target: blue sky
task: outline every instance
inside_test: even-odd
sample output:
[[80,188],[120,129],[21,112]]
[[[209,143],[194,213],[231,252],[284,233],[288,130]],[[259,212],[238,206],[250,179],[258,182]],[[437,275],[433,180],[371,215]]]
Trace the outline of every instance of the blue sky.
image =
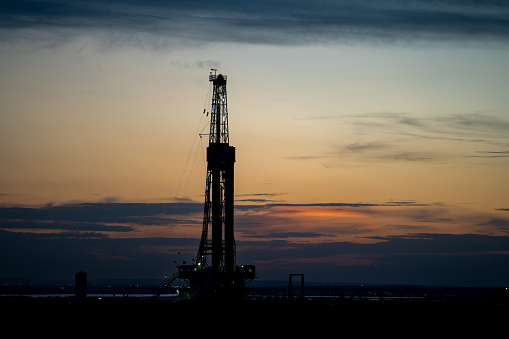
[[196,255],[201,229],[205,177],[204,140],[198,136],[207,126],[208,71],[214,67],[228,76],[230,142],[237,148],[236,179],[236,231],[238,263],[257,265],[260,280],[286,280],[289,273],[305,273],[307,281],[502,286],[508,283],[509,180],[506,173],[509,168],[509,67],[509,6],[503,1],[252,1],[132,1],[5,1],[0,16],[0,186],[1,278],[71,279],[78,270],[86,270],[91,278],[156,278],[172,273],[177,254],[189,261]]

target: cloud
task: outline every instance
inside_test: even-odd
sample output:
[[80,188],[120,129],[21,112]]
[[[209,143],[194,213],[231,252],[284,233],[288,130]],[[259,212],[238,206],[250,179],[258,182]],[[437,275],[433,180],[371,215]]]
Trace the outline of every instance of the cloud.
[[274,239],[278,239],[299,238],[303,238],[326,237],[330,235],[313,232],[270,232],[262,234],[258,234],[251,232],[243,232],[244,236],[247,238],[255,238]]
[[349,144],[345,146],[345,150],[352,152],[356,152],[356,153],[364,151],[378,150],[383,149],[387,147],[388,146],[382,143],[370,142],[363,143],[357,142],[354,143],[350,144]]
[[475,152],[483,155],[471,155],[468,157],[487,158],[505,158],[509,157],[509,151],[476,151],[478,152]]
[[[334,237],[361,242],[373,238],[373,234],[384,236],[414,233],[418,231],[439,232],[447,229],[452,231],[461,224],[464,232],[480,232],[488,234],[499,234],[508,230],[509,220],[501,216],[467,210],[457,207],[411,201],[396,200],[381,202],[295,203],[257,201],[253,204],[236,203],[235,210],[236,229],[239,238],[280,239],[298,238],[300,242],[330,241]],[[44,232],[61,237],[68,235],[75,237],[79,234],[100,234],[111,237],[157,237],[186,236],[199,238],[203,215],[203,203],[189,202],[177,203],[102,203],[74,204],[40,207],[0,207],[0,229],[13,232],[37,233]],[[179,229],[178,233],[172,233],[174,229]],[[266,196],[272,193],[259,193]]]
[[354,203],[307,203],[285,204],[269,204],[268,206],[303,206],[326,207],[362,207],[385,206],[424,206],[424,205],[415,201],[385,201],[387,202],[375,203],[360,203],[362,202]]
[[423,153],[413,152],[396,152],[398,153],[391,154],[384,156],[382,156],[382,158],[387,159],[397,160],[408,161],[417,161],[428,160],[432,160],[435,158],[428,156],[424,155]]
[[19,231],[36,233],[43,232],[50,232],[62,237],[68,236],[76,237],[78,233],[83,234],[94,234],[94,238],[99,234],[111,236],[116,233],[138,233],[140,228],[148,227],[169,228],[177,226],[201,225],[201,214],[203,210],[202,203],[188,202],[178,203],[84,203],[57,205],[48,204],[43,207],[0,207],[0,229],[14,231]]
[[479,225],[484,226],[494,226],[497,228],[502,229],[509,230],[509,221],[508,219],[500,218],[491,218],[489,219],[479,223]]
[[179,68],[190,69],[207,69],[205,70],[221,68],[220,67],[221,65],[219,61],[209,60],[198,60],[193,62],[185,61],[173,61],[172,64]]
[[[506,267],[509,250],[509,237],[493,233],[494,229],[507,230],[508,220],[499,216],[479,214],[461,208],[461,217],[452,208],[436,204],[423,204],[416,201],[388,201],[379,203],[361,202],[296,204],[278,203],[262,205],[236,205],[237,261],[242,264],[256,264],[261,279],[278,280],[297,270],[305,273],[308,281],[324,281],[390,283],[443,283],[488,285],[498,283],[507,273],[494,276],[485,274],[488,267],[504,272],[498,265]],[[28,208],[0,207],[0,257],[1,277],[69,279],[79,270],[86,270],[93,278],[160,278],[174,269],[171,263],[180,251],[183,260],[193,260],[198,248],[203,204],[184,202],[181,207],[184,220],[197,222],[191,236],[172,235],[162,232],[157,236],[134,227],[141,221],[164,228],[158,217],[173,208],[172,204],[96,203]],[[446,225],[453,223],[465,225],[463,231],[468,231],[468,223],[477,227],[476,234],[448,234]],[[131,237],[115,237],[107,236],[112,229],[119,233],[131,233]],[[449,273],[445,276],[437,271],[444,269]],[[472,272],[469,278],[464,276],[465,271]],[[483,228],[487,234],[478,234]],[[57,229],[48,233],[52,227]]]
[[497,131],[503,133],[509,129],[509,122],[505,119],[487,113],[475,112],[477,113],[459,114],[454,114],[443,117],[434,118],[439,122],[460,130],[490,133]]
[[[6,230],[30,230],[34,232],[46,230],[61,231],[71,231],[76,232],[74,234],[79,231],[84,233],[93,232],[132,232],[136,229],[130,226],[114,225],[109,225],[101,223],[68,222],[58,222],[43,220],[10,219],[6,220],[0,220],[0,228]],[[70,232],[65,234],[71,234]]]
[[287,193],[276,193],[260,193],[238,194],[236,196],[236,202],[242,203],[236,207],[239,208],[251,208],[244,203],[258,203],[263,204],[276,203],[280,203],[285,200],[268,199],[268,198],[281,196],[289,194]]
[[242,255],[256,263],[258,273],[283,276],[296,271],[305,274],[307,281],[329,281],[377,283],[391,283],[444,285],[473,286],[502,286],[509,275],[504,268],[508,263],[509,245],[509,237],[467,234],[463,235],[421,233],[410,236],[394,236],[383,238],[384,241],[373,243],[358,244],[347,242],[334,242],[290,244],[284,241],[271,242],[267,247],[257,247],[242,243],[252,249]]
[[432,160],[434,156],[431,156],[425,153],[412,151],[413,152],[403,151],[391,151],[390,148],[394,148],[396,146],[394,144],[390,145],[385,142],[379,142],[372,141],[368,142],[357,142],[345,145],[341,153],[347,155],[348,153],[352,153],[357,155],[361,154],[366,155],[366,153],[370,154],[369,156],[375,159],[389,160],[406,161],[413,161]]
[[[308,117],[312,120],[337,121],[341,126],[341,140],[331,142],[331,150],[312,157],[300,157],[299,160],[312,160],[319,159],[330,168],[334,161],[347,161],[352,165],[352,158],[362,162],[427,162],[431,164],[441,164],[468,158],[481,158],[492,159],[507,158],[509,154],[509,140],[507,136],[509,132],[509,120],[502,114],[495,112],[481,112],[435,116],[396,112],[371,112],[367,113],[346,114],[316,117]],[[463,152],[457,152],[459,146]],[[436,147],[439,141],[441,146]]]
[[176,41],[202,44],[206,43],[229,42],[256,44],[294,45],[339,42],[343,43],[362,42],[379,43],[396,42],[413,43],[420,41],[507,41],[509,37],[509,5],[503,1],[427,1],[421,0],[408,2],[392,1],[379,2],[346,0],[340,1],[291,1],[285,0],[248,2],[244,1],[220,0],[213,3],[206,1],[97,1],[41,1],[22,0],[4,2],[0,21],[2,30],[30,33],[35,39],[34,30],[49,30],[54,35],[58,32],[58,39],[83,34],[87,31],[104,36],[109,35],[108,42],[112,44],[133,43],[158,49],[166,48]]
[[[496,114],[496,112],[481,112],[454,114],[438,115],[420,115],[407,112],[367,112],[365,113],[358,113],[322,116],[311,116],[307,118],[301,118],[304,120],[336,120],[342,123],[357,127],[357,131],[363,132],[367,129],[388,134],[401,135],[407,135],[425,138],[432,138],[463,141],[480,141],[472,137],[467,139],[466,136],[489,136],[494,134],[498,137],[505,136],[509,126],[509,121],[504,115]],[[378,148],[385,145],[376,143],[370,144],[365,144],[359,143],[361,150],[365,146]],[[357,144],[353,142],[353,147]]]

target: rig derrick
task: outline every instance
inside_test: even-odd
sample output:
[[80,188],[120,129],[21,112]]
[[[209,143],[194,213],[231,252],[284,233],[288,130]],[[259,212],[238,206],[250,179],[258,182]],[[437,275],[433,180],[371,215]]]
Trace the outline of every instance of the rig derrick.
[[222,74],[216,75],[216,70],[212,70],[209,79],[213,86],[210,125],[209,144],[207,150],[207,170],[202,234],[195,264],[178,266],[178,278],[188,282],[190,286],[190,299],[206,300],[221,299],[238,299],[242,297],[246,283],[256,278],[255,266],[251,265],[237,266],[236,261],[236,248],[234,234],[234,177],[235,147],[229,145],[227,98],[226,83],[228,78]]

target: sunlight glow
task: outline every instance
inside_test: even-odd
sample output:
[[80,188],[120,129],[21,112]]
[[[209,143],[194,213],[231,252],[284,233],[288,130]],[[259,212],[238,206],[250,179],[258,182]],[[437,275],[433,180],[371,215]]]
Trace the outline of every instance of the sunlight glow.
[[355,211],[351,211],[333,208],[321,207],[295,206],[289,207],[274,207],[271,212],[277,215],[291,215],[309,217],[325,217],[348,218],[356,218],[366,216],[363,213]]

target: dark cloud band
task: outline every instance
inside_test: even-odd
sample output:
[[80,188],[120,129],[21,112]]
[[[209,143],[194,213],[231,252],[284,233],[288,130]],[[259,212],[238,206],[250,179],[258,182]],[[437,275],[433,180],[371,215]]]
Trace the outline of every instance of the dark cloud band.
[[15,30],[31,28],[71,29],[77,34],[83,34],[88,30],[103,32],[115,32],[123,36],[128,35],[134,40],[140,39],[139,34],[155,35],[159,39],[158,46],[166,44],[160,41],[185,40],[199,42],[228,42],[293,45],[326,42],[379,41],[383,42],[406,41],[507,40],[509,36],[509,3],[500,1],[386,1],[382,2],[345,0],[341,1],[267,1],[245,2],[222,0],[213,2],[199,1],[72,1],[24,1],[4,1],[0,21],[0,27],[5,30]]

